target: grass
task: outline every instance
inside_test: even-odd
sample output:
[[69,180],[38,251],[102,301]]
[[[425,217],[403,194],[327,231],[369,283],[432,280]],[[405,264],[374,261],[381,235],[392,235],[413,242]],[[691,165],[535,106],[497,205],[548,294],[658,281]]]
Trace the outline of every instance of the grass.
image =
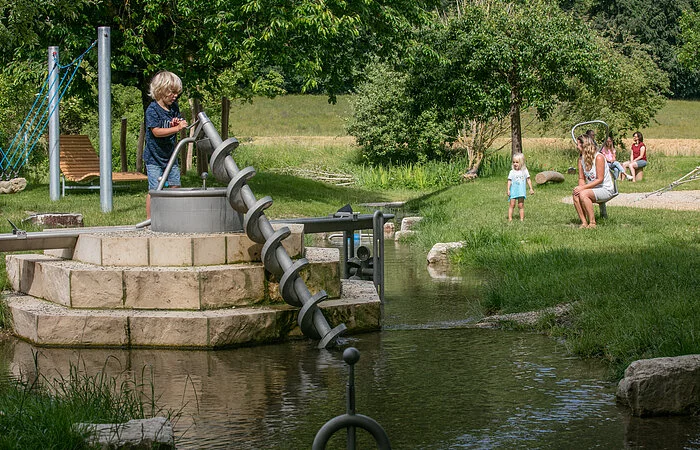
[[88,375],[80,371],[77,366],[71,365],[68,376],[51,379],[36,377],[29,381],[0,378],[0,449],[74,449],[93,448],[85,443],[86,433],[75,427],[76,423],[121,423],[133,419],[162,414],[170,416],[167,412],[159,411],[155,405],[152,382],[140,380],[129,374],[110,377],[101,372],[95,375]]
[[[506,223],[505,171],[499,176],[450,188],[435,195],[415,200],[409,205],[425,216],[414,242],[425,250],[437,242],[463,241],[466,246],[454,256],[457,264],[489,274],[484,285],[481,306],[483,314],[531,311],[565,303],[572,303],[576,306],[567,327],[552,321],[541,328],[551,334],[563,336],[572,353],[586,357],[598,357],[608,361],[615,377],[620,377],[625,367],[634,359],[700,353],[700,303],[692,301],[700,295],[700,263],[697,259],[700,249],[700,224],[698,212],[641,209],[609,206],[609,219],[600,221],[596,230],[579,230],[577,216],[572,205],[562,203],[562,198],[569,196],[576,182],[576,175],[568,175],[563,184],[535,186],[536,194],[525,201],[525,222]],[[659,157],[657,168],[641,183],[622,183],[621,192],[650,191],[665,185],[699,163],[696,157]],[[544,165],[533,155],[531,167]],[[554,166],[565,166],[565,160]]]
[[[231,134],[245,137],[234,155],[239,167],[253,165],[259,173],[249,182],[258,199],[269,194],[275,202],[265,213],[272,218],[327,215],[348,202],[356,208],[359,203],[413,199],[408,207],[425,217],[414,243],[418,251],[426,251],[437,242],[464,241],[469,245],[455,257],[458,264],[489,274],[483,289],[481,313],[527,311],[566,302],[576,305],[566,327],[552,319],[539,324],[542,330],[564,337],[572,352],[585,357],[593,356],[608,360],[616,377],[632,359],[700,352],[700,316],[695,298],[700,297],[698,254],[700,250],[700,223],[697,212],[609,207],[610,219],[601,221],[598,230],[580,230],[573,207],[560,201],[570,195],[577,178],[568,174],[564,183],[536,187],[536,195],[526,201],[526,222],[506,225],[507,204],[505,194],[508,155],[505,151],[486,166],[483,176],[473,183],[456,184],[453,174],[459,172],[459,163],[370,169],[357,163],[357,151],[348,137],[343,136],[341,116],[348,112],[349,99],[341,97],[337,106],[328,105],[323,97],[291,96],[236,107]],[[144,187],[114,192],[114,212],[102,214],[97,192],[73,192],[58,202],[50,203],[46,184],[31,184],[23,193],[0,196],[0,213],[18,225],[31,212],[81,212],[87,226],[135,224],[145,219]],[[688,157],[681,152],[650,151],[650,164],[641,183],[621,183],[620,192],[649,192],[668,185],[697,166],[700,161],[700,141],[688,140],[694,144]],[[543,169],[563,172],[576,164],[576,152],[564,136],[525,140],[524,147],[531,175]],[[688,138],[698,126],[700,102],[671,101],[661,112],[653,129],[643,130],[647,136]],[[335,186],[295,175],[297,169],[330,171],[354,176],[356,184],[349,187]],[[202,182],[190,174],[182,184],[195,187]],[[676,189],[700,189],[696,181]],[[7,286],[2,260],[0,285]],[[0,232],[10,232],[9,223],[0,223]]]

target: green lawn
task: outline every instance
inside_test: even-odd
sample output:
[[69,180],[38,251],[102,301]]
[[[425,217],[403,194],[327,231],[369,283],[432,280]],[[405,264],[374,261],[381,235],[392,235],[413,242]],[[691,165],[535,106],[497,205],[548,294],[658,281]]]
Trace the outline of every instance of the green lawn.
[[[547,319],[537,326],[549,333],[564,336],[573,354],[599,357],[609,361],[616,377],[634,359],[700,352],[700,278],[700,213],[610,206],[610,218],[599,222],[598,230],[579,230],[574,207],[563,203],[576,182],[576,175],[567,175],[564,183],[536,187],[536,194],[526,201],[526,222],[507,225],[506,179],[508,160],[505,153],[490,170],[491,175],[463,185],[444,178],[441,190],[424,186],[456,168],[447,165],[374,169],[357,165],[357,150],[348,139],[285,140],[289,135],[334,136],[342,132],[340,117],[348,110],[347,98],[340,98],[337,106],[328,105],[324,97],[304,97],[290,96],[241,106],[233,125],[253,136],[269,136],[273,128],[281,139],[244,141],[234,156],[240,168],[251,164],[259,172],[249,183],[258,199],[269,194],[275,203],[265,213],[271,218],[326,215],[348,202],[357,209],[360,202],[411,200],[410,207],[426,218],[414,240],[415,250],[426,253],[437,242],[464,241],[467,245],[454,261],[466,270],[478,270],[489,274],[483,288],[482,313],[527,311],[562,303],[573,303],[576,308],[566,324]],[[114,212],[103,215],[97,191],[73,192],[57,202],[49,202],[47,185],[38,183],[15,195],[0,195],[0,214],[18,224],[32,212],[82,212],[87,226],[140,223],[145,217],[145,185],[114,193]],[[699,156],[668,156],[655,153],[642,183],[620,183],[620,192],[649,192],[668,185],[700,164]],[[697,102],[675,102],[670,102],[658,117],[657,131],[647,131],[662,136],[691,136],[700,118]],[[558,144],[553,147],[539,146],[535,141],[526,148],[527,165],[532,175],[550,169],[564,172],[577,161],[574,148]],[[353,175],[366,181],[352,186],[336,186],[299,176],[294,169],[310,170],[315,168]],[[182,182],[187,187],[202,183],[192,174]],[[676,189],[700,189],[698,180]],[[424,180],[423,188],[411,188],[409,181]],[[0,221],[1,232],[10,232],[9,222]],[[8,286],[2,269],[0,285]]]

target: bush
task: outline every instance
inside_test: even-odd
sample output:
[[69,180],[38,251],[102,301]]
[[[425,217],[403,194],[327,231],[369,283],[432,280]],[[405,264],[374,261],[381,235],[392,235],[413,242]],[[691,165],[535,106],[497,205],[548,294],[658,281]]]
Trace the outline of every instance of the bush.
[[360,147],[363,159],[371,164],[408,163],[440,159],[447,159],[449,151],[444,144],[447,140],[447,131],[444,124],[440,123],[437,111],[433,109],[425,110],[416,115],[410,97],[406,92],[406,81],[407,75],[393,71],[386,64],[375,64],[369,68],[368,82],[361,86],[352,101],[354,112],[346,127],[349,134],[354,135]]

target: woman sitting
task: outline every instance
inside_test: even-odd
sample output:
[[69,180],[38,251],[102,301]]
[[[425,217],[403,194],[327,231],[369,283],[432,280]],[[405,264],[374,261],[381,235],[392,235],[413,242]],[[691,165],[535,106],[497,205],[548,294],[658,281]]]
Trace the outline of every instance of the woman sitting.
[[593,203],[602,203],[606,202],[615,196],[615,189],[613,180],[607,165],[605,157],[597,150],[593,140],[586,134],[577,137],[577,147],[581,156],[578,162],[578,184],[573,191],[573,202],[581,222],[580,228],[595,228],[596,224]]
[[626,172],[625,171],[621,163],[616,160],[616,150],[615,150],[612,137],[609,136],[606,140],[603,146],[600,151],[605,157],[608,164],[609,169],[613,171],[613,175],[614,179],[618,179],[622,173]]
[[[637,170],[641,169],[647,165],[647,153],[645,144],[643,142],[643,135],[638,131],[633,134],[633,144],[631,148],[631,157],[629,161],[623,163],[624,173],[628,181],[637,182]],[[626,168],[630,168],[631,176],[626,173]]]

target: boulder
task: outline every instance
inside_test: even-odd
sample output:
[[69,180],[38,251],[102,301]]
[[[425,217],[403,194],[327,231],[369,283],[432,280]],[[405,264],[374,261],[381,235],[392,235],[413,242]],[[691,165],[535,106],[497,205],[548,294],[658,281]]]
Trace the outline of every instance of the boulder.
[[29,222],[35,225],[47,228],[66,228],[83,227],[83,215],[78,213],[42,213],[40,214],[34,214],[24,220],[23,222]]
[[393,239],[395,234],[395,226],[394,222],[386,222],[383,227],[383,231],[385,239]]
[[619,383],[616,394],[617,402],[630,408],[633,415],[643,417],[659,415],[670,415],[691,414],[700,412],[700,354],[674,357],[666,357],[633,361],[625,371],[625,376]]
[[417,223],[419,223],[422,219],[422,217],[412,216],[410,217],[405,217],[402,219],[400,232],[401,231],[413,231],[413,230]]
[[28,181],[24,178],[16,178],[6,181],[0,181],[0,193],[5,194],[17,193],[25,189]]
[[78,428],[90,433],[88,444],[98,446],[103,449],[151,449],[155,448],[164,449],[175,449],[173,427],[169,420],[163,417],[156,417],[149,419],[131,420],[125,423],[117,424],[93,424],[85,423],[77,424]]
[[455,249],[461,248],[463,246],[463,242],[450,242],[448,243],[437,243],[432,247],[427,256],[428,264],[449,264],[449,252]]
[[407,238],[414,235],[416,232],[412,230],[402,230],[395,232],[394,237],[394,241],[399,241],[405,238]]

